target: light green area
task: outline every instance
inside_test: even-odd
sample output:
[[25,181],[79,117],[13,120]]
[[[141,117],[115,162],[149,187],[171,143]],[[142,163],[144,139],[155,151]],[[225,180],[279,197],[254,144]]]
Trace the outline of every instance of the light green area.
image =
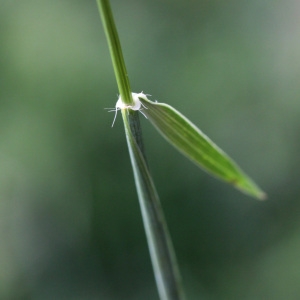
[[109,49],[112,62],[119,91],[125,104],[132,104],[133,102],[131,98],[131,92],[130,85],[126,68],[118,35],[110,5],[110,2],[107,0],[97,0],[100,15]]
[[174,147],[199,166],[213,175],[223,180],[248,194],[261,200],[263,200],[266,196],[254,182],[242,172],[235,162],[231,159],[216,145],[198,128],[190,121],[178,111],[169,105],[162,103],[150,101],[146,98],[141,97],[140,99],[144,107],[143,112],[145,115],[157,129]]

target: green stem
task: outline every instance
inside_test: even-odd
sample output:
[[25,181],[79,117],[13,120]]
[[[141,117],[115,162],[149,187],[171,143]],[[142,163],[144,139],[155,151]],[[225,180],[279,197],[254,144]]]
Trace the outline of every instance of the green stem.
[[[138,112],[127,109],[122,109],[122,113],[130,156],[139,200],[150,253],[158,290],[161,300],[180,300],[184,299],[183,292],[180,281],[180,277],[175,256],[170,237],[156,190],[148,169],[145,156],[142,138],[142,134],[138,116]],[[133,104],[129,82],[117,32],[108,0],[97,0],[98,5],[104,28],[108,42],[119,90],[123,101],[128,105]]]
[[122,99],[125,104],[129,105],[133,105],[133,102],[131,94],[131,90],[127,72],[118,35],[117,31],[113,17],[110,5],[108,0],[97,0],[97,2],[103,25],[109,48],[115,74],[119,91]]
[[161,300],[184,300],[184,293],[181,283],[181,279],[175,254],[166,222],[155,186],[150,174],[148,167],[141,150],[138,145],[134,133],[139,134],[139,130],[136,132],[135,124],[134,113],[122,109],[122,113],[127,141],[138,195],[142,216],[150,253],[153,268],[159,295]]

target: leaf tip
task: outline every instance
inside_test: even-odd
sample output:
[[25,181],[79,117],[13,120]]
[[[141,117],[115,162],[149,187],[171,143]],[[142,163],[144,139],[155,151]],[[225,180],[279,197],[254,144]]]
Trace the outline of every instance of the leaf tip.
[[264,192],[261,191],[259,195],[257,196],[258,200],[264,201],[268,199],[268,195]]
[[263,201],[268,199],[267,194],[260,189],[252,180],[246,177],[245,180],[244,180],[240,182],[236,182],[234,183],[232,182],[234,186],[242,192],[257,199]]

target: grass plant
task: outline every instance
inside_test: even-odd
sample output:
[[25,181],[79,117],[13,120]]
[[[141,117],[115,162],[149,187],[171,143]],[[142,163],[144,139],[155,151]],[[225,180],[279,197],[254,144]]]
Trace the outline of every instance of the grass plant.
[[158,292],[161,300],[184,300],[184,295],[179,270],[172,244],[158,195],[148,167],[142,136],[142,131],[139,120],[139,111],[145,116],[163,136],[167,140],[178,150],[202,169],[253,197],[261,200],[265,199],[265,194],[238,166],[234,161],[217,146],[198,128],[189,120],[174,108],[167,104],[150,101],[144,93],[132,93],[118,35],[110,5],[109,0],[97,0],[99,10],[107,40],[120,95],[114,111],[121,110],[129,152],[146,235]]

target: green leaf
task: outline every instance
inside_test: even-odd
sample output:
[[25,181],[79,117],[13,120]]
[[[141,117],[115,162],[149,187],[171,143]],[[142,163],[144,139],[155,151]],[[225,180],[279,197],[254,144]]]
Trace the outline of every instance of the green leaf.
[[179,112],[169,105],[163,103],[153,102],[144,97],[138,97],[145,108],[141,111],[165,138],[169,142],[182,153],[200,167],[215,176],[234,186],[241,191],[261,200],[265,199],[266,197],[265,193],[242,171],[234,161],[217,146],[198,128],[195,125]]
[[142,152],[136,140],[141,138],[138,126],[137,121],[134,117],[135,112],[123,108],[122,113],[124,123],[127,142],[131,161],[140,205],[150,253],[151,258],[160,298],[163,300],[183,300],[184,296],[180,276],[176,259],[164,216],[156,189],[150,174]]

